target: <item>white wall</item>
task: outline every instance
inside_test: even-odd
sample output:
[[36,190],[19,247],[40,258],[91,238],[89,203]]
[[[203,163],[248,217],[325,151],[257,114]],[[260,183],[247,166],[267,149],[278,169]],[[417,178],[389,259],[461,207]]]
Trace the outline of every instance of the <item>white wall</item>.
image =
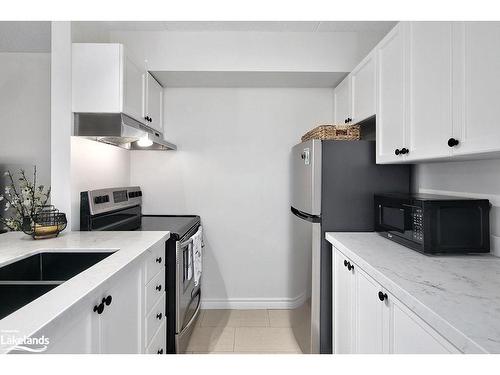
[[154,71],[254,71],[311,72],[350,72],[355,66],[383,36],[384,32],[222,32],[218,32],[120,31],[111,31],[109,41],[123,43],[131,54],[140,61],[147,60],[148,69]]
[[0,53],[0,165],[16,165],[28,167],[37,164],[39,181],[46,185],[50,184],[50,53]]
[[500,256],[500,159],[493,160],[480,160],[461,162],[428,163],[416,165],[414,169],[414,190],[424,193],[430,193],[454,195],[489,199],[493,206],[490,213],[490,226],[492,251],[495,255]]
[[71,147],[70,138],[72,134],[73,120],[71,109],[71,97],[72,93],[71,74],[71,21],[58,21],[51,24],[51,113],[51,175],[52,197],[51,202],[62,212],[66,213],[68,221],[68,228],[73,227],[71,222],[73,215],[71,201],[71,192],[69,188],[71,184]]
[[299,142],[301,135],[318,123],[333,121],[333,95],[331,89],[174,88],[165,90],[166,137],[180,147],[177,152],[149,152],[133,151],[131,158],[131,183],[142,186],[145,214],[200,214],[206,230],[204,289],[204,307],[286,307],[302,292],[294,281],[294,269],[290,267],[292,247],[289,239],[291,227],[289,199],[289,159],[291,146]]
[[80,220],[79,216],[80,208],[80,192],[95,189],[126,186],[130,186],[130,152],[124,149],[90,140],[77,137],[71,137],[71,189],[67,190],[71,192],[71,216],[72,230],[79,230]]

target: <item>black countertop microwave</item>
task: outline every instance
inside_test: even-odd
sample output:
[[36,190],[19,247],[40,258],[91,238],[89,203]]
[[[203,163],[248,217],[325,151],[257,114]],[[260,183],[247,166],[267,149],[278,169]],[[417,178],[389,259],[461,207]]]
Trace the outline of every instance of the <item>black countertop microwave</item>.
[[375,211],[375,231],[387,238],[410,248],[426,254],[461,253],[489,253],[490,249],[489,216],[490,204],[487,199],[472,199],[456,197],[425,194],[376,194],[374,198]]

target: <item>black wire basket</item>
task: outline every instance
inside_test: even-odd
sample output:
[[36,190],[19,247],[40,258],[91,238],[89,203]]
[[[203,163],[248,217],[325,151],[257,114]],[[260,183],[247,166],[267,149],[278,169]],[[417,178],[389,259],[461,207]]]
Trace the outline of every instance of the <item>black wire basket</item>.
[[40,239],[56,237],[66,228],[67,224],[66,214],[62,213],[52,205],[48,205],[39,207],[36,214],[35,213],[32,217],[28,216],[23,217],[22,231],[36,239]]

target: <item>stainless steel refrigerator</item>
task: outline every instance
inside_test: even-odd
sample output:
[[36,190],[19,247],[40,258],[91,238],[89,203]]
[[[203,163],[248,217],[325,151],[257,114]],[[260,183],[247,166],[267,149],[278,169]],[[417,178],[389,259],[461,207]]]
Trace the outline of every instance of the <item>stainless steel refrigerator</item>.
[[296,296],[296,307],[292,312],[292,327],[296,338],[304,353],[332,353],[332,249],[325,239],[325,232],[336,231],[373,231],[374,217],[373,194],[383,192],[410,192],[410,165],[376,165],[375,160],[375,141],[327,141],[311,140],[293,146],[291,156],[291,226],[293,254],[290,264],[292,268],[291,288]]

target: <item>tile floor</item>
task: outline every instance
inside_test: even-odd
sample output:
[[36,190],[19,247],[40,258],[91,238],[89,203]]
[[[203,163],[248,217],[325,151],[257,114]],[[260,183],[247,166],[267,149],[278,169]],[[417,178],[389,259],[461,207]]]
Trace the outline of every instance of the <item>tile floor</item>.
[[301,350],[296,341],[291,328],[289,310],[202,310],[196,326],[187,349],[187,354],[215,353],[219,354],[242,353],[264,354],[281,353],[300,354]]

